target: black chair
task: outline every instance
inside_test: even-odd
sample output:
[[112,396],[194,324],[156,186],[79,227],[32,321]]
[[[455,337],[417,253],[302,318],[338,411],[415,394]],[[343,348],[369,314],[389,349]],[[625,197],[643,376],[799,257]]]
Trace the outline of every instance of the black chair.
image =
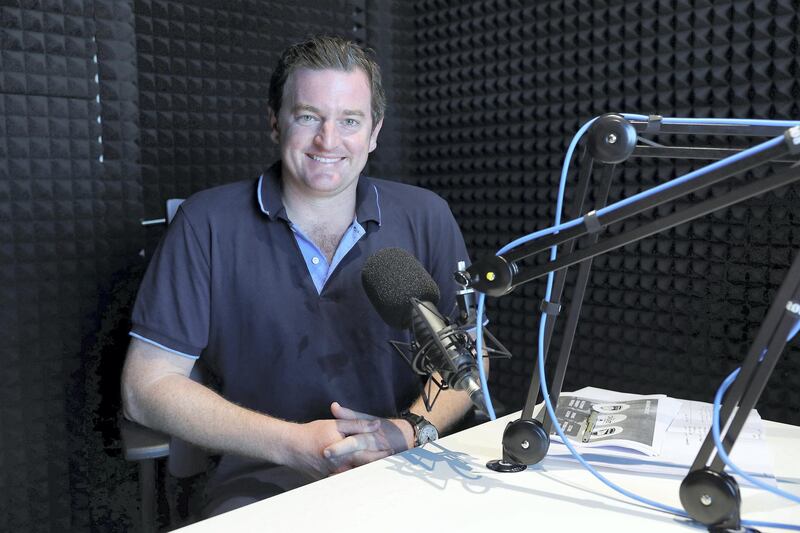
[[[167,457],[167,469],[170,475],[180,479],[192,477],[204,472],[207,468],[208,458],[206,452],[180,439],[138,424],[121,416],[120,432],[125,460],[138,462],[140,498],[140,513],[142,530],[148,532],[157,530],[156,517],[156,497],[158,493],[156,482],[157,475],[156,460]],[[169,199],[166,203],[166,217],[162,218],[142,221],[142,225],[170,224],[184,199]],[[195,381],[206,383],[202,365],[196,364],[190,376]]]
[[[206,451],[179,438],[152,429],[122,417],[120,425],[123,453],[126,460],[138,462],[140,502],[140,517],[143,531],[148,532],[157,531],[157,520],[156,497],[158,493],[156,460],[167,457],[167,471],[173,477],[180,480],[190,478],[206,472],[209,462],[209,457]],[[190,376],[195,381],[205,384],[204,373],[200,364],[196,364]]]
[[165,434],[140,425],[123,417],[120,422],[120,431],[125,460],[138,462],[140,502],[140,512],[142,531],[147,532],[156,530],[156,459],[168,456],[170,452],[170,437]]

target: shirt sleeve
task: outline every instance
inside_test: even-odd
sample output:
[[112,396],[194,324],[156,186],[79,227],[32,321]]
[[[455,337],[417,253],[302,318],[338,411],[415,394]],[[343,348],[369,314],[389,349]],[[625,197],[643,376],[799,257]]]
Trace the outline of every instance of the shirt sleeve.
[[210,307],[210,279],[209,238],[193,226],[182,206],[169,226],[164,238],[157,248],[142,280],[133,310],[131,335],[181,355],[197,358],[208,344]]

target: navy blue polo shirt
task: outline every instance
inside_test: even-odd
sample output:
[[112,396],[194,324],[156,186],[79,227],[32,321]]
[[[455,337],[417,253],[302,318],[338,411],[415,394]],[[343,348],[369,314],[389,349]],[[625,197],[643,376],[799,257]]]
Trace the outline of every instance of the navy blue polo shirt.
[[288,220],[281,199],[280,163],[258,179],[237,182],[196,193],[183,203],[151,261],[140,288],[133,313],[132,335],[186,357],[199,357],[219,382],[220,393],[234,403],[297,423],[331,417],[329,406],[333,400],[356,410],[380,416],[395,416],[420,394],[420,380],[389,344],[388,340],[409,340],[408,332],[386,326],[372,306],[361,285],[361,267],[372,254],[385,247],[402,247],[418,258],[439,285],[442,295],[439,307],[446,315],[452,312],[458,287],[451,276],[460,260],[469,262],[463,238],[446,202],[430,191],[413,186],[361,176],[357,185],[356,218],[330,265]]

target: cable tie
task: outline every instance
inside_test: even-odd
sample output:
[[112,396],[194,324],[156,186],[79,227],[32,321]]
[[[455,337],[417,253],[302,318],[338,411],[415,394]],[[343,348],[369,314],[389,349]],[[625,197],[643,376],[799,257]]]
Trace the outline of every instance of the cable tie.
[[593,234],[599,232],[603,227],[599,220],[596,210],[593,210],[584,215],[583,220],[585,226],[589,234]]
[[540,306],[540,311],[550,316],[556,316],[560,313],[561,309],[561,304],[557,303],[550,302],[544,299],[543,299]]
[[789,149],[789,154],[795,154],[800,153],[800,127],[794,126],[786,130],[784,134],[784,139]]
[[648,117],[646,126],[643,133],[648,134],[656,134],[660,131],[662,124],[663,117],[660,115],[651,114]]

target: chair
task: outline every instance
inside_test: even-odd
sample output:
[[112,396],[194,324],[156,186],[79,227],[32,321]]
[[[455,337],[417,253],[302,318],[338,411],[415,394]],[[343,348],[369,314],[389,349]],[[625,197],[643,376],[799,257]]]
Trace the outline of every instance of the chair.
[[[177,478],[186,478],[205,471],[207,464],[207,456],[205,452],[183,440],[146,427],[120,416],[120,432],[125,460],[138,462],[140,498],[140,511],[142,530],[148,532],[156,530],[156,460],[164,457],[168,458],[167,466],[169,473]],[[171,223],[183,199],[169,199],[166,203],[166,218],[146,220],[140,222],[145,226]],[[202,383],[206,383],[202,365],[196,364],[190,375],[191,379]]]
[[[206,451],[189,443],[184,440],[155,430],[121,417],[120,428],[124,458],[129,461],[138,461],[140,502],[140,515],[143,532],[157,532],[156,516],[156,497],[158,488],[156,482],[156,460],[166,457],[168,473],[177,479],[190,478],[206,471],[208,463],[208,456]],[[205,383],[205,373],[200,364],[196,364],[189,377],[200,383]]]
[[120,431],[125,460],[138,462],[140,501],[140,511],[142,531],[146,532],[155,531],[156,477],[156,467],[155,460],[170,455],[170,437],[163,433],[153,430],[122,417],[120,421]]

